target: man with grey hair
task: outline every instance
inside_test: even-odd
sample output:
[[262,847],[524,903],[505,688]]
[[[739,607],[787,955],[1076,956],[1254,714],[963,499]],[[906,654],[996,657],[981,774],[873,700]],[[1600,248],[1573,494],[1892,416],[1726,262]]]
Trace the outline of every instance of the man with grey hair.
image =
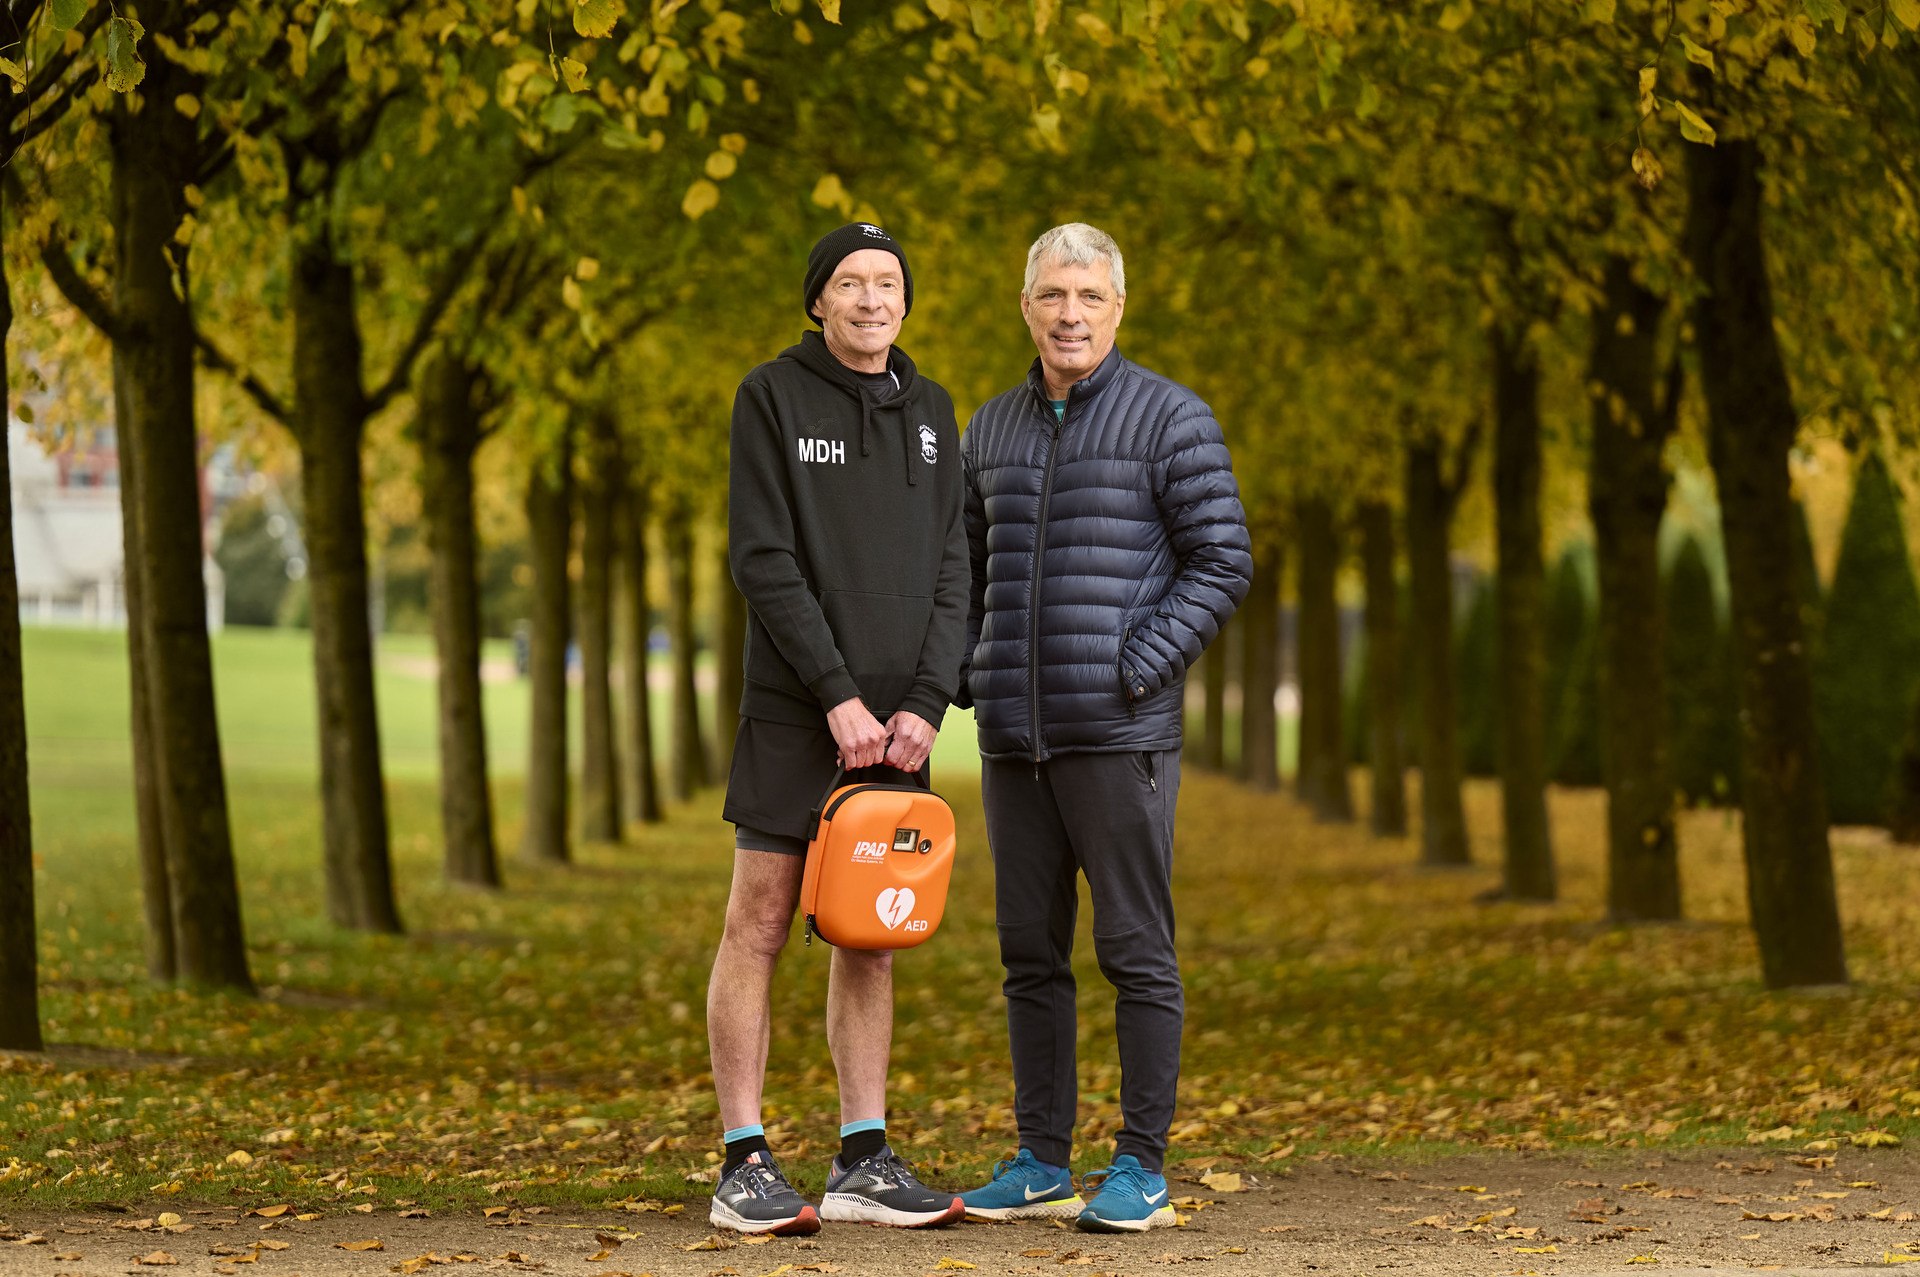
[[[988,1219],[1072,1217],[1087,1231],[1138,1231],[1174,1223],[1163,1167],[1177,1088],[1185,1000],[1176,955],[1171,877],[1185,674],[1245,595],[1251,574],[1250,538],[1221,429],[1195,393],[1124,358],[1114,344],[1126,301],[1123,259],[1113,239],[1093,227],[1073,222],[1045,232],[1029,252],[1021,306],[1039,354],[1024,383],[981,406],[961,441],[972,585],[963,694],[976,710],[1014,1078],[1019,1153],[963,1199],[970,1215]],[[1099,1192],[1083,1202],[1069,1172],[1077,1106],[1075,985],[1071,955],[1081,872],[1091,888],[1097,962],[1115,989],[1123,1122],[1111,1167],[1085,1177]]]

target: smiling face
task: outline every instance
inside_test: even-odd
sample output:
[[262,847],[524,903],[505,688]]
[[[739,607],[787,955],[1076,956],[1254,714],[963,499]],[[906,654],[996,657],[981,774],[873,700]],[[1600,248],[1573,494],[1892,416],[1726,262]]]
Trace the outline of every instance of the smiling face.
[[1089,265],[1073,266],[1049,259],[1040,262],[1031,288],[1021,297],[1021,307],[1039,353],[1049,394],[1053,399],[1064,399],[1073,384],[1089,375],[1113,348],[1124,308],[1124,299],[1113,287],[1110,262],[1102,257]]
[[846,256],[834,270],[811,310],[820,321],[827,347],[842,363],[859,372],[877,373],[886,371],[888,351],[897,337],[906,308],[904,275],[899,258],[885,249],[863,249]]

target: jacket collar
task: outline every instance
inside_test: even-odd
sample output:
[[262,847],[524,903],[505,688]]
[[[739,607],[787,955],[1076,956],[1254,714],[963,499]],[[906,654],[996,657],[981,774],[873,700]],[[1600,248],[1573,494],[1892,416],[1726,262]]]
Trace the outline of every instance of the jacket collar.
[[[1117,343],[1102,361],[1088,376],[1070,386],[1068,397],[1069,404],[1086,401],[1099,394],[1117,378],[1126,362]],[[1027,384],[1041,404],[1050,407],[1051,401],[1044,378],[1044,368],[1037,356],[1028,370]]]

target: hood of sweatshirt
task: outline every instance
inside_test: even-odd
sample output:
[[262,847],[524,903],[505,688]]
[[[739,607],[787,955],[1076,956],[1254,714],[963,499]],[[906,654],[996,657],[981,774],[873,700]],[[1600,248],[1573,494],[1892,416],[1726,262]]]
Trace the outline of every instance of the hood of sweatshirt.
[[869,392],[860,375],[839,361],[828,348],[821,331],[807,331],[800,342],[781,352],[779,359],[795,362],[828,384],[841,390],[860,408],[860,454],[870,455],[875,413],[886,411],[895,414],[898,428],[906,438],[906,482],[911,485],[919,483],[920,451],[909,409],[918,389],[917,371],[912,360],[897,345],[888,349],[888,369],[899,384],[876,397]]

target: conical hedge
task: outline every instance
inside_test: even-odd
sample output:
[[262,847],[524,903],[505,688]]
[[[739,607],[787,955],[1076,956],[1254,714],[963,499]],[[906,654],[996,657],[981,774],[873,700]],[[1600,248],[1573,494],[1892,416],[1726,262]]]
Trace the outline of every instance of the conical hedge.
[[1831,819],[1838,824],[1885,824],[1889,817],[1894,765],[1909,729],[1911,707],[1920,684],[1920,602],[1903,527],[1898,490],[1878,454],[1868,454],[1859,465],[1816,655],[1815,689],[1822,762]]
[[1497,632],[1497,578],[1490,573],[1478,581],[1457,641],[1458,696],[1462,761],[1467,776],[1494,776],[1498,775],[1497,736],[1498,727]]
[[1591,585],[1591,547],[1570,544],[1559,558],[1549,586],[1546,625],[1546,706],[1549,749],[1549,775],[1555,782],[1572,785],[1595,785],[1602,782],[1598,714],[1597,657],[1597,613]]
[[1699,541],[1688,535],[1675,554],[1665,582],[1666,668],[1670,753],[1675,788],[1686,803],[1722,805],[1737,802],[1740,791],[1738,693],[1728,634],[1716,600],[1713,575]]

